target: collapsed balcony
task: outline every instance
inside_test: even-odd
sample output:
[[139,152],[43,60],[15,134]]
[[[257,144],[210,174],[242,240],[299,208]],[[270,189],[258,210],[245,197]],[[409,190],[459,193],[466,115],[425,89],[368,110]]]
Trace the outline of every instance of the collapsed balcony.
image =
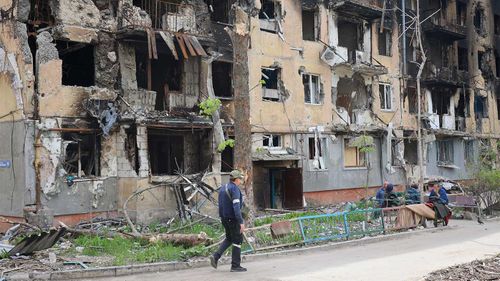
[[331,0],[330,5],[331,9],[344,14],[371,20],[382,17],[383,5],[384,0]]
[[371,29],[365,27],[365,22],[359,19],[350,18],[339,16],[337,24],[338,30],[338,45],[333,49],[328,47],[321,55],[322,60],[331,66],[339,68],[346,68],[351,70],[355,73],[371,76],[382,75],[387,73],[387,68],[378,63],[374,64],[369,48],[371,39]]

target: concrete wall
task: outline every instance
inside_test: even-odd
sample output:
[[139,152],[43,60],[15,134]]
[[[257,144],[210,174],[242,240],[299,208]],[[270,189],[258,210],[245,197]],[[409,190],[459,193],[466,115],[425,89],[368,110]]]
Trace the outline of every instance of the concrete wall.
[[[426,172],[429,177],[443,177],[454,180],[463,180],[472,178],[470,166],[469,168],[465,163],[465,147],[464,140],[460,138],[454,138],[453,141],[454,159],[453,163],[456,168],[450,168],[437,165],[437,147],[436,142],[434,142],[427,144],[427,153],[426,157],[427,163],[426,168]],[[478,147],[476,142],[474,146],[474,151],[473,155],[478,156],[479,152]]]
[[[344,168],[344,138],[338,135],[334,142],[330,137],[326,138],[325,170],[313,170],[309,164],[307,137],[315,137],[312,135],[301,135],[303,146],[305,153],[302,164],[304,169],[303,177],[304,187],[304,192],[308,192],[343,189],[348,188],[362,187],[366,186],[367,168]],[[382,181],[381,174],[380,156],[379,152],[381,148],[381,143],[379,139],[375,139],[375,149],[377,150],[369,155],[369,162],[371,166],[369,171],[368,186],[376,186],[381,185]]]
[[[22,216],[23,212],[23,207],[28,204],[33,204],[35,200],[34,191],[34,169],[32,165],[33,157],[33,127],[30,123],[22,121],[14,122],[0,122],[0,134],[2,141],[0,148],[0,160],[3,164],[0,168],[0,214],[10,216]],[[7,165],[6,161],[10,162]]]

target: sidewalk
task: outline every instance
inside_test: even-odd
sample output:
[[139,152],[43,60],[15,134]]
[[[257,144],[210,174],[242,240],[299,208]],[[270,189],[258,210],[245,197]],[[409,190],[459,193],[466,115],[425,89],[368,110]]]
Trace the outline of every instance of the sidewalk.
[[[123,276],[142,273],[175,271],[185,269],[208,267],[209,263],[208,259],[204,258],[199,260],[191,262],[169,262],[149,264],[143,264],[113,267],[66,271],[46,273],[33,273],[27,276],[26,274],[15,276],[14,280],[30,280],[34,279],[45,280],[62,280],[88,278],[97,278]],[[413,236],[417,235],[447,232],[455,230],[461,227],[465,224],[473,224],[469,221],[466,222],[458,221],[454,224],[447,227],[420,229],[399,233],[339,242],[335,242],[311,246],[307,246],[279,251],[265,253],[253,254],[243,256],[243,263],[264,261],[282,256],[292,256],[310,253],[317,253],[354,247],[394,240],[407,239]],[[229,264],[229,258],[222,258],[220,265]]]

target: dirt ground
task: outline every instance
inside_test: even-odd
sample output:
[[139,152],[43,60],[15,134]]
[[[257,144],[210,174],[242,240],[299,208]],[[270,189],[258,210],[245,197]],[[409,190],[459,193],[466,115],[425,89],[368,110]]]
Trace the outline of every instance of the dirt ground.
[[473,281],[478,280],[500,280],[500,255],[493,258],[488,259],[484,260],[479,260],[469,263],[459,265],[451,267],[431,273],[425,280],[428,281],[453,280],[468,280]]

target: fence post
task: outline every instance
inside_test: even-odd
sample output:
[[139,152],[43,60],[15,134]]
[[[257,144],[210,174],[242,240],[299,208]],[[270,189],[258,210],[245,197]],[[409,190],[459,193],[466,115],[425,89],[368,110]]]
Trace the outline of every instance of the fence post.
[[380,209],[381,213],[381,217],[380,215],[382,222],[382,228],[384,236],[386,234],[386,230],[384,217],[385,217],[384,209],[382,208]]
[[306,238],[304,229],[302,221],[302,219],[300,216],[299,219],[298,219],[301,232],[303,241],[303,243],[306,243]]
[[350,236],[350,231],[347,218],[347,212],[343,212],[344,228],[345,228],[346,238],[348,240]]

